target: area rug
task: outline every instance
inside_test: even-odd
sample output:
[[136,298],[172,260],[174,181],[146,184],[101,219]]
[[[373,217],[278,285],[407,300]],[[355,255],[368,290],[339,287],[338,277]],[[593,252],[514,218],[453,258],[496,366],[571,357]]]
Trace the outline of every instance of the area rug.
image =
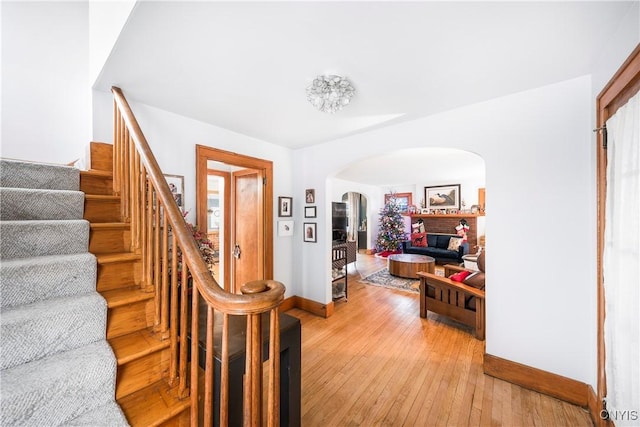
[[388,288],[401,290],[409,292],[418,293],[419,291],[419,280],[414,279],[410,279],[394,276],[390,274],[387,268],[384,268],[360,280],[361,282],[372,285]]

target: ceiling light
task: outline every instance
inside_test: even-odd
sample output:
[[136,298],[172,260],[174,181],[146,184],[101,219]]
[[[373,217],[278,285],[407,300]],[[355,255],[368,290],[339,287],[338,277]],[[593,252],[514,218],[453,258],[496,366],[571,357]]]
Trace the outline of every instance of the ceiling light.
[[315,106],[318,110],[329,113],[334,113],[341,110],[345,105],[349,104],[351,98],[354,94],[355,90],[347,79],[341,76],[329,75],[325,75],[316,77],[311,85],[306,88],[307,98],[310,103]]

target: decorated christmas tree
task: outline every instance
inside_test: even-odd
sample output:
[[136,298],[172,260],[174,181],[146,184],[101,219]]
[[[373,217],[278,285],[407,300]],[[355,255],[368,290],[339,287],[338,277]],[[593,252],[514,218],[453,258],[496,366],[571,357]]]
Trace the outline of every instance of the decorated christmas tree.
[[388,200],[384,207],[379,211],[379,231],[376,242],[376,247],[378,252],[390,251],[391,252],[398,251],[402,245],[401,242],[406,239],[405,226],[401,213],[400,207],[397,203],[396,198],[392,196]]

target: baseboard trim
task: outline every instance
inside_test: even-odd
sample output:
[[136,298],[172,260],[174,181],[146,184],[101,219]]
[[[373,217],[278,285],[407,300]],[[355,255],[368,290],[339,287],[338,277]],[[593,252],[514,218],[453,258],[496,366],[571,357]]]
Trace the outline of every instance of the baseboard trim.
[[484,368],[484,373],[493,377],[504,380],[531,390],[546,394],[579,406],[586,408],[588,407],[591,413],[589,390],[590,386],[582,382],[515,362],[504,359],[485,353],[483,366]]
[[293,296],[292,296],[283,300],[279,307],[280,312],[284,312],[291,309],[296,308],[296,301],[295,301],[297,297]]
[[297,308],[318,316],[326,318],[330,317],[334,311],[334,305],[333,300],[327,304],[324,304],[298,296],[292,296],[283,301],[280,306],[280,311],[286,311],[293,308]]

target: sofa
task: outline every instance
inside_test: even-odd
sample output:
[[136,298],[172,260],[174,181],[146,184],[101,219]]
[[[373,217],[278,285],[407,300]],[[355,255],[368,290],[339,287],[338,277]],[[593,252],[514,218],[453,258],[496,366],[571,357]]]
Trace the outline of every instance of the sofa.
[[451,238],[463,240],[458,235],[452,234],[426,233],[420,233],[416,234],[412,234],[412,240],[402,242],[402,247],[403,253],[425,255],[435,258],[437,264],[443,264],[452,263],[459,264],[463,262],[462,257],[470,252],[468,243],[462,243],[454,250],[450,249]]

